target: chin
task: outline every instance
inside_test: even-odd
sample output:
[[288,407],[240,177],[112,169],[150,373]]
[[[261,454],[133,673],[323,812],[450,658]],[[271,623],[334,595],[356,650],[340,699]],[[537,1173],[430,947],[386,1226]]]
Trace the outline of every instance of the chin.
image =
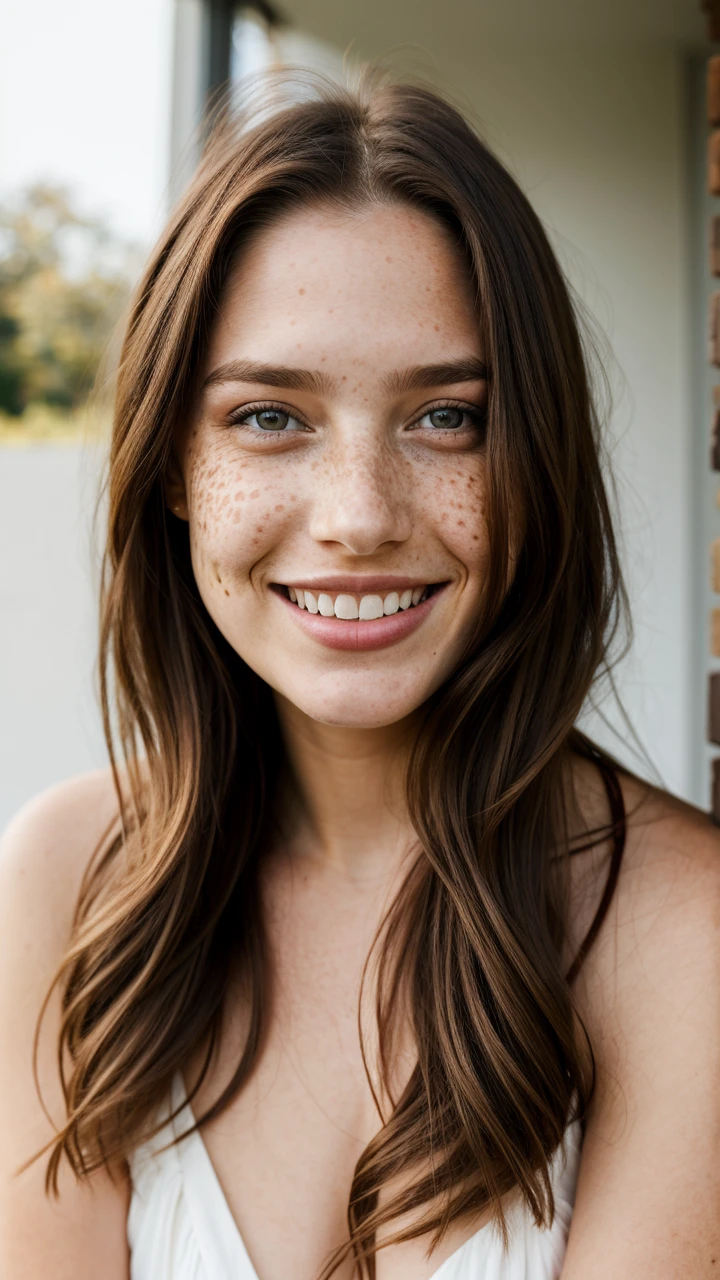
[[432,690],[425,682],[403,684],[397,672],[394,679],[377,679],[366,673],[340,679],[336,675],[326,680],[309,680],[296,687],[279,689],[283,696],[309,718],[321,724],[351,729],[376,729],[396,724],[410,716],[424,703]]
[[360,704],[356,706],[305,705],[294,703],[304,714],[317,723],[340,728],[369,730],[383,728],[400,722],[412,713],[417,708],[411,707],[400,709],[387,709],[383,712],[378,708],[369,708]]

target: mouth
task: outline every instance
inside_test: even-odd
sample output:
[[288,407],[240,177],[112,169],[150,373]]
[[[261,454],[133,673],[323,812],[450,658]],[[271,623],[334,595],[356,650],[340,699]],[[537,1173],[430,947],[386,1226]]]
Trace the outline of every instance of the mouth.
[[283,585],[279,588],[293,604],[313,615],[348,621],[368,622],[391,616],[417,607],[444,584],[431,584],[422,586],[408,587],[401,590],[379,591],[362,594],[348,591],[334,592],[305,589],[289,585]]
[[407,580],[378,579],[361,584],[332,579],[324,582],[272,584],[272,589],[306,632],[325,646],[336,649],[369,650],[395,644],[416,629],[429,614],[442,590],[449,585],[448,581],[424,584]]

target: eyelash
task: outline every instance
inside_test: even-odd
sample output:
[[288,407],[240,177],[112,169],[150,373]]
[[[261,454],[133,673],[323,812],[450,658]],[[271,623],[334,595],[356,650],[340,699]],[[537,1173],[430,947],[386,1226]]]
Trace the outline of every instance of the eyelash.
[[[300,435],[299,431],[289,432],[285,430],[274,431],[270,430],[264,431],[260,428],[247,428],[247,421],[255,414],[268,410],[276,410],[286,414],[306,427],[301,418],[279,402],[265,401],[245,406],[228,414],[228,420],[233,426],[246,428],[255,436],[273,438],[285,435]],[[459,402],[447,400],[433,405],[422,413],[413,426],[430,414],[446,409],[458,409],[471,420],[470,428],[429,428],[433,436],[460,436],[467,430],[483,430],[487,422],[487,410],[476,406],[470,407]]]

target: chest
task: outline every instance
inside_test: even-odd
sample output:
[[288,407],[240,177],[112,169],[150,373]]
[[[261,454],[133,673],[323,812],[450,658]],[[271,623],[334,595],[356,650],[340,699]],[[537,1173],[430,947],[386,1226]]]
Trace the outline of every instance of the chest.
[[[347,1238],[347,1206],[356,1162],[382,1124],[363,1061],[363,1043],[373,1077],[377,1044],[373,1030],[374,972],[372,963],[365,968],[383,906],[376,889],[292,884],[265,899],[269,978],[265,1037],[253,1074],[227,1110],[203,1128],[202,1135],[232,1213],[261,1280],[315,1280],[329,1254]],[[478,1224],[464,1224],[450,1232],[430,1261],[426,1255],[427,1241],[416,1240],[379,1253],[377,1280],[425,1280]],[[245,1028],[242,996],[238,993],[230,1003],[221,1045],[212,1073],[193,1105],[198,1115],[232,1076],[242,1047]],[[401,1090],[414,1066],[411,1046],[398,1044],[393,1063],[393,1091]],[[339,1280],[349,1280],[353,1267],[347,1262],[338,1273]],[[363,1042],[358,1027],[362,1010]]]

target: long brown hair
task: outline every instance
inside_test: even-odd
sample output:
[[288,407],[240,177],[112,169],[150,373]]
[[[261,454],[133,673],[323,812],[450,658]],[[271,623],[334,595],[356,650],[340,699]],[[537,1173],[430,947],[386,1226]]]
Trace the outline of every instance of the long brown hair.
[[[230,105],[213,132],[198,173],[153,254],[130,315],[119,368],[108,485],[109,522],[102,609],[103,706],[111,759],[118,741],[128,769],[119,831],[109,834],[83,883],[71,942],[61,970],[63,1013],[59,1050],[71,1056],[64,1082],[68,1120],[51,1149],[47,1185],[56,1187],[59,1162],[66,1157],[80,1176],[126,1157],[150,1127],[175,1073],[200,1049],[207,1069],[217,1040],[231,965],[242,965],[250,1006],[249,1031],[233,1080],[198,1123],[222,1111],[242,1086],[257,1059],[267,1009],[264,949],[256,886],[257,859],[271,837],[275,795],[286,764],[271,692],[224,641],[201,603],[190,564],[187,526],[167,514],[162,487],[174,429],[191,394],[224,279],[244,236],[282,212],[318,201],[354,208],[373,202],[406,202],[443,221],[468,261],[491,372],[486,448],[490,550],[486,603],[462,662],[426,706],[407,774],[408,805],[421,851],[381,930],[377,1018],[385,1056],[402,995],[410,1010],[418,1065],[356,1167],[348,1204],[348,1242],[327,1262],[326,1276],[352,1251],[359,1274],[374,1277],[377,1231],[413,1207],[421,1213],[395,1240],[432,1230],[438,1238],[458,1216],[491,1207],[503,1225],[501,1196],[516,1186],[539,1225],[552,1221],[553,1202],[547,1167],[572,1114],[584,1115],[593,1087],[592,1061],[583,1046],[560,957],[566,932],[568,831],[564,800],[568,757],[578,752],[608,768],[606,759],[573,727],[598,671],[606,666],[624,604],[585,353],[568,289],[540,222],[515,182],[454,107],[425,87],[368,75],[353,92],[320,83],[302,101],[282,100],[254,115]],[[380,1204],[380,1191],[399,1175],[404,1189]]]

